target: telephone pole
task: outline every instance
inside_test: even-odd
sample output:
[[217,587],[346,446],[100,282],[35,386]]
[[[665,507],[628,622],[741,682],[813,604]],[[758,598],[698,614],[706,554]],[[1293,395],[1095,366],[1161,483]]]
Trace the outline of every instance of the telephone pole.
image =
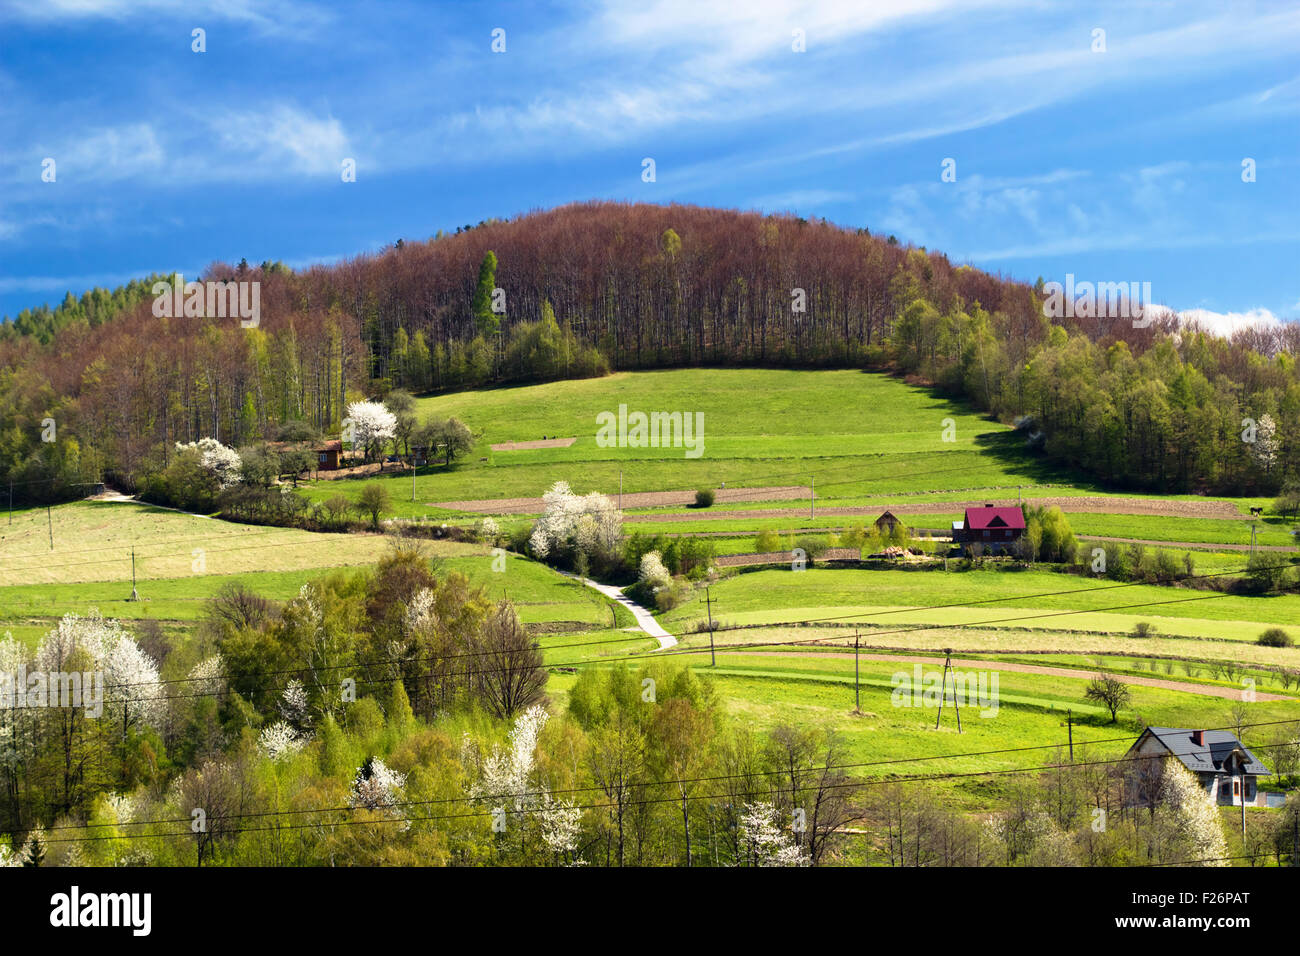
[[623,474],[621,469],[619,472],[619,482],[618,505],[619,510],[622,510],[623,479]]
[[710,637],[711,666],[716,667],[716,655],[714,641],[714,628],[711,613],[711,595],[708,584],[706,587],[706,607],[708,615],[708,625]]
[[133,545],[132,548],[131,554],[132,570],[132,593],[130,601],[139,601],[136,584],[136,569],[135,550]]
[[[945,649],[945,659],[941,685],[940,706],[936,722],[935,730],[939,729],[943,707],[946,697],[946,679],[951,666],[951,649]],[[956,692],[956,681],[954,672],[954,707],[956,714],[958,732],[962,734],[958,696]]]
[[815,503],[815,476],[810,476],[810,518],[814,517]]
[[1241,818],[1241,831],[1244,849],[1246,845],[1246,778],[1243,764],[1241,767],[1240,782]]
[[1069,741],[1069,756],[1070,762],[1073,762],[1072,720],[1072,711],[1067,710],[1067,726]]
[[855,653],[855,713],[861,714],[860,703],[860,681],[859,658],[859,633],[855,631],[854,647]]
[[50,507],[47,503],[47,518],[49,533],[50,550],[54,550],[54,545],[52,533],[52,516]]

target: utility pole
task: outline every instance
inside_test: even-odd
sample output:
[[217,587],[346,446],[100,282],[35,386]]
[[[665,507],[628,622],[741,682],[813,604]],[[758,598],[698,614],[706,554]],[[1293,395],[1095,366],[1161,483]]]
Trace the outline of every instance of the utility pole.
[[414,503],[416,499],[416,478],[417,468],[416,464],[417,458],[413,453],[412,456],[412,503]]
[[1250,557],[1251,558],[1255,557],[1256,535],[1256,523],[1252,520],[1251,534]]
[[1241,818],[1241,831],[1244,851],[1246,844],[1246,778],[1243,764],[1241,767],[1240,782]]
[[855,641],[854,645],[855,653],[855,713],[861,713],[860,704],[860,681],[859,658],[859,634],[855,630]]
[[13,490],[13,483],[10,479],[9,486],[9,524],[12,525],[12,512]]
[[1069,739],[1069,756],[1070,762],[1073,762],[1072,722],[1072,711],[1067,710],[1067,724]]
[[132,567],[132,594],[130,600],[135,601],[139,600],[137,592],[135,550],[133,545],[132,547],[131,555]]
[[619,472],[619,482],[618,505],[619,510],[622,510],[623,479],[623,474],[621,469]]
[[716,655],[714,641],[714,628],[711,613],[711,593],[708,585],[706,585],[706,607],[708,615],[708,623],[710,638],[711,666],[716,666]]
[[50,507],[47,503],[47,519],[49,531],[49,536],[50,550],[52,551],[54,548],[52,533],[52,516]]
[[814,517],[815,501],[815,475],[810,478],[810,518]]
[[1293,847],[1292,866],[1300,866],[1300,812],[1293,814]]
[[[951,649],[945,649],[945,655],[944,669],[941,682],[940,708],[936,721],[935,730],[939,729],[943,707],[946,697],[946,679],[951,666]],[[956,713],[958,732],[962,733],[960,717],[959,703],[956,692],[955,672],[954,675],[954,708]]]

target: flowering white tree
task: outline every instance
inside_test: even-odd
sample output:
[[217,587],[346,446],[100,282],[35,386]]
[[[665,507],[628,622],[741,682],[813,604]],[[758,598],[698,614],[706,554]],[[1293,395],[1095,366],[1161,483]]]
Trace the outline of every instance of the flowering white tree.
[[503,808],[509,803],[520,817],[521,832],[528,813],[535,815],[540,827],[543,843],[554,853],[563,855],[576,849],[582,810],[567,801],[554,799],[544,785],[534,779],[537,742],[549,716],[542,706],[534,705],[518,716],[509,734],[507,747],[496,746],[482,764],[480,778],[471,788],[471,797]]
[[167,715],[166,699],[156,663],[137,644],[118,622],[103,619],[96,610],[85,616],[67,614],[39,643],[33,662],[34,669],[47,673],[89,669],[103,673],[104,715],[118,721],[125,734],[130,727],[142,723],[160,729]]
[[1199,865],[1210,866],[1226,866],[1226,843],[1218,810],[1206,790],[1200,786],[1196,778],[1178,760],[1166,760],[1159,791],[1159,813],[1168,817],[1171,829],[1187,842],[1188,860],[1207,861]]
[[237,452],[233,449],[223,445],[214,438],[206,437],[197,441],[185,444],[176,443],[177,453],[192,451],[198,452],[200,464],[215,475],[221,487],[226,488],[241,481],[241,461]]
[[745,850],[745,856],[750,865],[769,867],[780,866],[808,866],[809,860],[800,846],[780,829],[776,822],[777,811],[773,804],[760,802],[745,805],[741,812],[739,830]]
[[226,685],[224,670],[224,662],[220,654],[215,654],[204,659],[192,667],[187,677],[187,683],[190,693],[197,695],[219,696],[225,693]]
[[[348,806],[355,809],[365,809],[380,812],[393,819],[403,819],[404,816],[398,806],[406,783],[406,775],[388,768],[381,758],[371,757],[359,769],[351,788]],[[407,820],[400,828],[407,829],[410,824]]]
[[344,435],[355,448],[359,446],[363,449],[367,459],[371,457],[376,446],[390,441],[395,437],[398,422],[396,416],[381,402],[362,401],[350,403],[347,409],[347,417],[344,421]]
[[1276,439],[1276,422],[1267,412],[1260,416],[1256,426],[1255,441],[1250,446],[1251,453],[1264,472],[1269,474],[1276,463],[1279,443]]
[[543,497],[544,510],[534,525],[529,547],[538,557],[559,556],[576,551],[588,558],[599,555],[613,555],[617,550],[622,534],[622,513],[607,496],[594,492],[582,497],[575,495],[566,481],[557,481]]
[[639,568],[639,580],[656,591],[671,584],[671,575],[662,562],[661,556],[658,551],[650,551],[642,556]]
[[434,625],[438,619],[435,609],[435,596],[432,590],[428,588],[421,588],[412,598],[407,608],[405,622],[408,633],[416,633],[424,630]]
[[274,762],[292,756],[300,751],[306,741],[290,724],[284,721],[277,721],[263,729],[259,735],[258,746],[266,756]]
[[308,695],[301,681],[295,679],[290,680],[283,691],[279,708],[284,720],[297,727],[305,726],[310,723]]

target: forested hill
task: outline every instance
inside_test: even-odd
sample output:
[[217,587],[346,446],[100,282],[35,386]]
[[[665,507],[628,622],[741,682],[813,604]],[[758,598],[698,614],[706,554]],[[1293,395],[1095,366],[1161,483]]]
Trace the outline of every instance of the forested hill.
[[[397,387],[415,392],[603,374],[611,369],[720,364],[889,368],[917,374],[1005,419],[1031,415],[1046,452],[1089,469],[1106,481],[1163,487],[1270,489],[1299,474],[1300,382],[1292,356],[1300,350],[1297,330],[1231,342],[1175,331],[1162,320],[1136,330],[1129,319],[1045,319],[1041,290],[950,262],[942,253],[901,246],[893,239],[817,221],[697,207],[599,202],[568,206],[465,229],[424,242],[401,242],[379,254],[295,272],[277,263],[214,265],[199,279],[259,282],[260,318],[257,328],[243,328],[237,318],[157,317],[151,279],[66,300],[57,309],[28,311],[0,327],[0,478],[12,478],[25,498],[70,494],[72,483],[106,477],[128,487],[162,465],[174,444],[209,436],[236,447],[270,436],[285,422],[300,420],[323,432],[337,431],[347,400]],[[1242,419],[1265,420],[1276,424],[1266,445],[1241,442]],[[41,441],[43,419],[56,422],[58,441]]]

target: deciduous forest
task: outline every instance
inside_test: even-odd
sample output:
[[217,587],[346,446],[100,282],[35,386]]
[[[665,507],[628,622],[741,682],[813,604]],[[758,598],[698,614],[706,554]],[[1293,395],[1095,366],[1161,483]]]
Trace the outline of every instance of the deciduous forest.
[[911,375],[1023,429],[1027,445],[1117,487],[1271,493],[1300,474],[1300,327],[1242,331],[1229,342],[1159,315],[1140,329],[1128,318],[1081,316],[1045,318],[1042,279],[1033,286],[951,263],[944,254],[823,221],[689,206],[591,202],[482,223],[422,242],[401,240],[380,253],[295,272],[273,262],[210,265],[202,280],[261,282],[259,327],[242,329],[237,319],[154,316],[152,290],[162,274],[22,313],[0,326],[0,480],[13,482],[15,502],[74,498],[84,483],[106,480],[129,491],[166,466],[177,444],[210,437],[235,447],[272,436],[284,423],[302,421],[321,433],[337,433],[348,401],[401,388],[416,393],[599,375],[615,370],[700,365],[871,368]]

